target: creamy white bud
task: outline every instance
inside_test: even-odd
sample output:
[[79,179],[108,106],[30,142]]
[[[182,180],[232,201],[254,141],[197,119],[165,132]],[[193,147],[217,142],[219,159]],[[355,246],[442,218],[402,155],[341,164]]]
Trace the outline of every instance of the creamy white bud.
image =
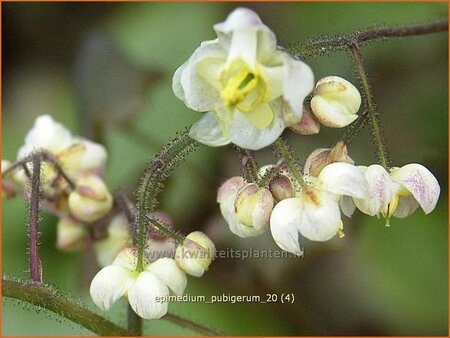
[[328,76],[318,81],[315,88],[314,95],[311,101],[311,108],[318,121],[326,126],[334,128],[341,128],[346,126],[353,122],[358,117],[357,113],[361,104],[361,96],[357,88],[348,81],[337,76]]
[[180,268],[188,274],[197,277],[201,277],[208,269],[215,255],[215,246],[209,237],[202,232],[196,231],[189,234],[184,241],[183,244],[177,247],[175,257],[175,261]]

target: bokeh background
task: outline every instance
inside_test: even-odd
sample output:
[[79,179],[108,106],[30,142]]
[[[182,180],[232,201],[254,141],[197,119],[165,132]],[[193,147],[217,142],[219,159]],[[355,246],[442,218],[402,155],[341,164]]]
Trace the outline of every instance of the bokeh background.
[[[2,158],[13,160],[27,132],[38,115],[50,114],[74,132],[104,142],[109,152],[106,180],[111,189],[134,190],[145,164],[168,138],[200,117],[199,113],[189,111],[171,92],[171,79],[175,70],[203,40],[214,39],[213,24],[222,21],[235,6],[247,6],[257,11],[265,23],[273,29],[282,45],[294,46],[308,38],[342,33],[371,26],[425,23],[447,16],[447,3],[28,3],[2,3]],[[447,32],[432,35],[375,42],[362,48],[393,164],[422,163],[436,175],[443,189],[435,212],[425,217],[420,209],[406,220],[394,219],[390,228],[385,228],[383,221],[357,213],[350,219],[346,219],[346,237],[325,243],[304,242],[306,257],[286,260],[247,260],[217,259],[202,279],[189,278],[187,293],[194,295],[263,295],[270,293],[294,293],[295,304],[225,304],[179,303],[170,305],[170,311],[231,335],[448,335],[448,263],[447,194],[448,58]],[[170,212],[181,231],[187,233],[195,229],[204,229],[214,240],[218,248],[276,248],[269,232],[257,238],[243,239],[233,236],[220,216],[215,199],[216,189],[225,179],[239,173],[238,162],[230,148],[200,147],[175,173],[162,196],[161,208]],[[90,251],[72,254],[58,252],[55,248],[55,218],[44,213],[41,227],[44,280],[82,300],[89,308],[97,311],[88,295],[89,281],[98,269]],[[44,311],[39,312],[16,301],[3,299],[2,335],[91,335],[87,330]],[[2,268],[5,275],[27,278],[26,206],[21,198],[2,201]],[[355,83],[350,56],[345,51],[307,60],[318,79],[327,75],[339,75]],[[303,160],[314,148],[332,145],[341,132],[323,127],[319,135],[306,137],[285,133]],[[358,164],[367,165],[375,161],[370,133],[365,129],[349,146],[350,155]],[[191,335],[196,333],[162,320],[145,322],[145,335]],[[121,300],[106,316],[120,324],[125,324],[126,300]],[[260,164],[272,163],[270,149],[258,152]]]

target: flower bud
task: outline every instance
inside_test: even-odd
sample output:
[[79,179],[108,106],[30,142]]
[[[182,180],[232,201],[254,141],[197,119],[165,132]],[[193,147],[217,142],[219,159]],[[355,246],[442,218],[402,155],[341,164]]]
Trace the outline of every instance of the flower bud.
[[57,226],[57,240],[56,247],[60,250],[64,252],[72,252],[82,250],[85,246],[85,239],[87,234],[87,230],[85,228],[82,223],[70,217],[64,217],[59,219]]
[[304,169],[304,173],[312,176],[317,177],[325,166],[332,163],[339,162],[354,164],[354,162],[348,155],[347,149],[345,143],[340,141],[332,149],[324,148],[320,148],[313,151],[308,157],[305,162]]
[[211,239],[202,232],[196,231],[189,234],[183,242],[184,243],[176,248],[175,260],[177,264],[182,270],[191,275],[197,277],[201,277],[208,268],[214,258],[215,252],[215,246]]
[[274,199],[278,202],[285,199],[294,197],[294,187],[291,181],[287,176],[280,174],[279,174],[272,179],[269,184],[269,189]]
[[76,182],[76,189],[69,194],[69,208],[72,215],[82,221],[91,223],[103,217],[111,210],[113,203],[113,199],[105,184],[98,176],[90,175],[79,178]]
[[272,195],[268,189],[259,187],[255,184],[247,184],[238,191],[234,206],[236,215],[238,222],[248,227],[253,227],[257,229],[262,229],[267,227],[269,223],[270,217],[274,204]]
[[361,97],[357,88],[345,79],[335,76],[330,76],[321,79],[317,82],[314,93],[314,96],[311,101],[311,108],[318,121],[326,126],[334,128],[341,128],[348,125],[357,119],[358,115],[356,114],[361,104]]
[[320,129],[320,125],[318,121],[309,108],[304,106],[303,109],[303,114],[301,120],[297,123],[288,127],[293,131],[301,135],[311,135],[319,133]]

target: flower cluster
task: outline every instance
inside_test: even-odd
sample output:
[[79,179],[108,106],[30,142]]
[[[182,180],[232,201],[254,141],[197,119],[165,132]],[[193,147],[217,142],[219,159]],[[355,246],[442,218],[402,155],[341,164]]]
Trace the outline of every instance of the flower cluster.
[[215,245],[204,233],[197,231],[188,235],[185,239],[176,249],[175,257],[162,257],[152,261],[144,258],[144,267],[141,271],[137,265],[137,249],[127,248],[121,250],[112,262],[99,271],[91,282],[90,293],[95,304],[104,311],[108,310],[120,297],[125,296],[136,314],[145,319],[159,319],[167,313],[168,301],[165,297],[169,295],[169,289],[177,295],[183,295],[187,282],[186,273],[200,278],[209,267],[215,255]]
[[[270,226],[271,233],[279,248],[301,256],[302,251],[299,241],[299,234],[312,241],[328,241],[337,235],[343,237],[343,225],[341,213],[349,217],[353,214],[356,208],[370,216],[385,217],[387,226],[391,216],[406,217],[413,213],[419,205],[426,214],[433,210],[439,197],[440,189],[437,180],[424,166],[417,164],[409,164],[399,168],[393,168],[388,172],[379,165],[372,165],[368,167],[356,166],[348,155],[345,145],[339,143],[332,149],[316,149],[307,159],[302,175],[297,178],[285,168],[264,186],[260,186],[256,183],[247,182],[241,177],[229,178],[218,190],[217,201],[220,205],[220,209],[232,232],[241,237],[259,236]],[[260,169],[260,176],[267,171],[267,166]]]
[[[17,162],[32,156],[38,156],[39,151],[45,153],[45,157],[53,161],[41,161],[41,186],[44,209],[59,217],[57,229],[57,247],[64,251],[73,251],[82,248],[89,239],[88,233],[91,225],[101,219],[111,211],[113,204],[113,198],[102,178],[104,173],[107,156],[105,148],[101,145],[80,137],[75,137],[62,125],[56,122],[48,115],[42,115],[37,118],[32,128],[25,137],[25,143],[18,151]],[[12,196],[11,191],[19,190],[28,195],[28,184],[29,176],[33,169],[32,163],[28,161],[20,168],[12,173],[10,179],[6,179],[3,189],[10,192],[7,196]],[[2,161],[2,172],[12,164]],[[67,177],[62,176],[56,165]]]

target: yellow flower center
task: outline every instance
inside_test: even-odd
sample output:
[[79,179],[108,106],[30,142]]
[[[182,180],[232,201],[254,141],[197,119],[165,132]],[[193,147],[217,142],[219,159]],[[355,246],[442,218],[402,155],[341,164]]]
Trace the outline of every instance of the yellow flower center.
[[402,186],[401,186],[388,205],[385,209],[381,212],[383,217],[386,219],[386,226],[389,227],[390,225],[390,218],[394,213],[397,208],[399,201],[400,197],[407,197],[411,195],[411,193],[406,189]]
[[265,101],[267,90],[267,86],[266,82],[256,67],[252,70],[243,60],[235,60],[227,66],[221,71],[219,79],[220,85],[220,95],[224,105],[230,112],[236,107],[240,112],[244,113],[249,120],[257,127],[262,129],[267,127],[273,121],[273,112],[269,106]]

